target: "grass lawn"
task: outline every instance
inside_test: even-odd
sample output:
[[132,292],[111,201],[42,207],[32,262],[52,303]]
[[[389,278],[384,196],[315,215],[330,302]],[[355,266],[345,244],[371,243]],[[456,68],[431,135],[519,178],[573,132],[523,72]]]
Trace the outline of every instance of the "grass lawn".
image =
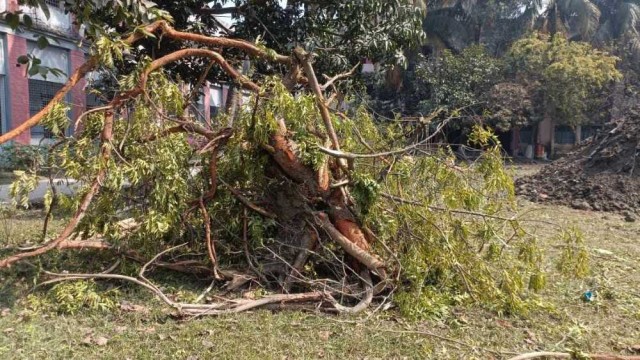
[[[259,359],[337,358],[498,359],[509,358],[509,354],[542,350],[557,351],[574,350],[587,352],[631,354],[640,343],[640,223],[627,223],[618,215],[574,210],[557,206],[538,205],[522,201],[523,211],[531,211],[530,218],[554,223],[564,227],[575,226],[583,230],[591,258],[591,274],[585,280],[562,278],[553,268],[560,246],[554,227],[542,222],[527,222],[528,230],[539,235],[549,262],[548,286],[541,292],[540,299],[550,307],[517,317],[501,316],[479,308],[457,308],[445,319],[417,323],[404,320],[393,310],[354,317],[321,315],[311,313],[258,311],[229,316],[178,320],[156,300],[140,289],[122,287],[119,299],[141,306],[132,311],[119,309],[102,312],[81,310],[72,315],[29,310],[26,297],[32,286],[34,271],[32,266],[22,265],[0,272],[0,321],[0,359],[189,359],[236,358]],[[35,221],[37,213],[15,215],[12,229],[4,232],[0,221],[0,248],[10,244],[20,244],[39,235],[40,225]],[[57,255],[75,264],[101,263],[99,256],[84,252],[76,255]],[[587,289],[598,293],[595,302],[584,302],[580,298]],[[170,293],[184,288],[179,281],[169,287]],[[33,260],[34,266],[51,266],[46,260]],[[59,228],[63,223],[54,222],[54,228]],[[202,289],[208,285],[202,282],[197,285]],[[46,292],[36,291],[36,298]]]

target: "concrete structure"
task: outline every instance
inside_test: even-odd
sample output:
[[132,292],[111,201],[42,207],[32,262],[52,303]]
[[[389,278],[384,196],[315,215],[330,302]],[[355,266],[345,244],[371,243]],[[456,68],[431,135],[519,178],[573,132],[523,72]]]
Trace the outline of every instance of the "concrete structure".
[[510,146],[506,146],[513,156],[525,156],[527,153],[527,147],[531,147],[532,154],[537,158],[546,158],[551,159],[560,157],[570,151],[579,143],[594,135],[601,126],[595,125],[585,125],[572,128],[568,126],[563,126],[555,125],[550,119],[546,119],[534,127],[530,126],[515,129],[511,131]]

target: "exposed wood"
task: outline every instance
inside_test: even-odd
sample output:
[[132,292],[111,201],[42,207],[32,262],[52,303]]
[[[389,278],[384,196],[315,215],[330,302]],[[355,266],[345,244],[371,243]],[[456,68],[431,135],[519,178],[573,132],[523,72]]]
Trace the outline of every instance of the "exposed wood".
[[319,212],[314,215],[317,224],[330,236],[332,240],[336,241],[348,254],[352,256],[371,271],[376,271],[377,269],[384,268],[384,263],[374,255],[364,250],[343,235],[329,220],[327,214]]

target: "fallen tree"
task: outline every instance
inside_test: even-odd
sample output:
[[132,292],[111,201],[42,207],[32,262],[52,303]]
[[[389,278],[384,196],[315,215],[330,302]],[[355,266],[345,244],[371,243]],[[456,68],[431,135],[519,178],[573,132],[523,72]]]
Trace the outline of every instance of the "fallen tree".
[[[0,260],[0,269],[55,250],[107,250],[145,264],[144,254],[159,253],[143,266],[137,278],[112,274],[47,274],[55,281],[95,278],[134,282],[152,291],[167,304],[189,315],[235,312],[268,305],[289,303],[338,312],[364,311],[376,297],[393,293],[404,314],[419,318],[436,312],[445,304],[473,301],[511,312],[525,311],[529,305],[527,291],[539,289],[545,282],[535,238],[523,231],[514,212],[514,185],[504,169],[497,139],[487,130],[477,127],[471,139],[486,150],[474,164],[455,165],[453,154],[428,144],[433,135],[408,145],[403,122],[376,122],[364,107],[352,107],[345,112],[335,85],[354,71],[329,77],[323,85],[315,72],[313,55],[298,47],[286,56],[247,41],[177,31],[164,19],[137,29],[120,41],[96,41],[91,58],[70,77],[68,82],[43,110],[0,138],[1,145],[37,124],[46,126],[54,135],[56,143],[50,150],[49,160],[55,172],[84,184],[75,196],[56,195],[45,204],[73,214],[61,232],[38,247],[13,253]],[[109,71],[125,50],[150,37],[182,42],[184,47],[155,59],[142,58],[136,68],[120,77],[117,90],[105,106],[85,112],[74,124],[77,131],[70,137],[63,131],[70,123],[63,100],[66,93],[91,70]],[[166,66],[188,59],[203,59],[217,66],[251,95],[251,100],[230,119],[225,113],[208,122],[200,121],[188,111],[193,101],[192,92],[167,76]],[[233,290],[254,283],[275,294],[254,300],[229,300],[214,304],[176,304],[143,276],[150,264],[184,272],[204,274]],[[226,49],[242,52],[257,62],[276,63],[287,69],[281,74],[254,80],[238,72],[221,53]],[[187,242],[179,251],[190,260],[159,262],[155,261],[177,242]],[[15,186],[16,195],[28,192],[29,180],[36,173],[25,173]],[[446,123],[433,127],[436,133],[443,128]]]

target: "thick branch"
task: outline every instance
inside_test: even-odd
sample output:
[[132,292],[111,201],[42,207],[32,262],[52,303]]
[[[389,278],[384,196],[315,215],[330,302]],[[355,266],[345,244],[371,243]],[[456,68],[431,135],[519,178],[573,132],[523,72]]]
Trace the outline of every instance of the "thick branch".
[[[68,92],[82,79],[99,65],[98,56],[93,56],[76,70],[70,77],[63,87],[59,90],[44,108],[14,129],[0,136],[0,145],[15,138],[40,122],[58,102],[62,101]],[[132,34],[124,40],[124,43],[131,45],[143,38],[145,32],[153,32],[160,28],[163,22],[156,22],[145,27],[144,31],[138,31]]]
[[141,77],[140,87],[144,87],[148,76],[150,73],[178,60],[189,57],[204,57],[209,58],[220,65],[225,72],[237,81],[238,81],[241,86],[249,90],[256,92],[260,91],[260,87],[241,74],[225,60],[223,56],[216,52],[211,50],[198,48],[189,48],[179,50],[155,60],[150,64]]
[[386,265],[374,255],[362,249],[342,234],[329,220],[328,216],[324,213],[318,213],[314,215],[317,224],[350,255],[364,265],[370,270],[377,271]]
[[326,104],[322,90],[318,82],[315,72],[311,63],[310,55],[300,48],[296,48],[294,52],[298,60],[301,64],[308,79],[310,88],[316,97],[316,102],[333,148],[338,151],[340,150],[340,144],[335,130],[332,123],[330,114]]
[[[250,55],[285,64],[292,64],[291,58],[261,48],[250,42],[220,37],[214,37],[177,31],[165,21],[157,21],[133,33],[123,41],[126,45],[132,45],[150,33],[154,33],[160,29],[164,37],[185,41],[191,41],[211,46],[232,48],[236,48],[244,51]],[[94,56],[77,69],[61,89],[57,92],[49,103],[40,111],[12,130],[0,136],[0,145],[15,138],[40,122],[58,102],[62,101],[66,95],[78,82],[99,65],[98,57]],[[156,60],[147,70],[143,77],[144,81],[149,73],[169,63],[188,56],[200,56],[209,58],[215,61],[244,87],[257,92],[259,87],[235,71],[220,54],[207,49],[186,49],[168,55],[164,58]],[[138,93],[135,89],[131,95]],[[119,103],[113,103],[114,107]]]
[[72,75],[64,86],[57,92],[49,103],[41,110],[26,121],[8,132],[4,134],[0,135],[0,145],[15,138],[40,122],[53,108],[56,104],[63,100],[66,95],[81,79],[85,77],[87,73],[94,69],[98,62],[96,58],[93,57],[77,69]]
[[159,26],[161,27],[163,36],[169,38],[186,41],[190,41],[215,47],[236,48],[244,51],[249,55],[284,64],[292,64],[291,57],[278,54],[274,51],[258,47],[256,44],[247,41],[222,37],[212,37],[204,35],[185,32],[176,30],[165,21],[160,21]]

